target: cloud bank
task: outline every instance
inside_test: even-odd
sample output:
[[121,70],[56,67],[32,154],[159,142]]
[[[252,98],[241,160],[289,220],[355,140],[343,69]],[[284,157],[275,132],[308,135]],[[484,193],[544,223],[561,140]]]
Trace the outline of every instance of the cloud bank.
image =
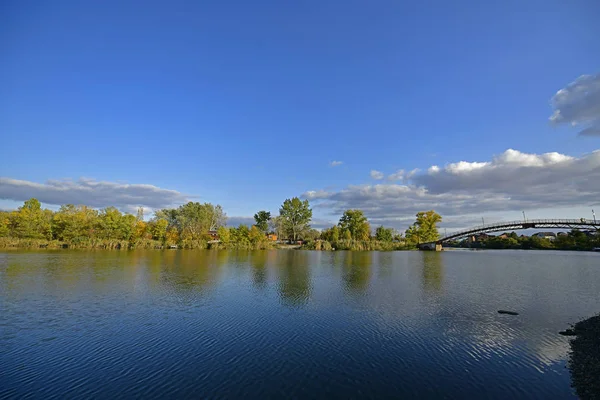
[[[411,179],[405,184],[392,183],[352,185],[337,191],[316,190],[305,192],[302,196],[312,201],[317,208],[332,215],[341,215],[344,210],[358,208],[364,210],[368,218],[375,224],[383,223],[398,226],[409,225],[414,219],[414,214],[419,211],[433,209],[445,216],[468,216],[491,212],[563,207],[592,206],[600,204],[600,150],[578,158],[558,153],[531,154],[510,149],[486,162],[472,162],[462,161],[449,164],[443,167],[432,166],[425,172],[411,174]],[[448,227],[459,223],[450,217]],[[474,222],[480,218],[471,217]],[[463,225],[466,220],[461,217]]]
[[144,207],[145,213],[149,213],[151,210],[158,209],[180,204],[188,201],[187,196],[177,191],[160,188],[156,186],[147,184],[131,184],[101,181],[85,178],[81,178],[75,181],[71,180],[52,180],[42,183],[0,177],[0,199],[19,201],[24,201],[33,197],[44,203],[52,205],[74,204],[79,205],[86,205],[98,208],[114,206],[125,211],[134,212],[140,206]]

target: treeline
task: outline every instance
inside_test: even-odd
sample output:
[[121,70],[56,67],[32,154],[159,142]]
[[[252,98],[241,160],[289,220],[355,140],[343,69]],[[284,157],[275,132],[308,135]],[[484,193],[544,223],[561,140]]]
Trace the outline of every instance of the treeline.
[[338,224],[321,232],[318,239],[309,241],[304,246],[305,248],[319,250],[402,250],[415,248],[420,243],[431,242],[440,238],[436,225],[442,221],[442,217],[433,210],[417,213],[415,223],[407,229],[404,235],[394,229],[381,226],[377,227],[373,236],[369,221],[361,210],[354,209],[345,211]]
[[27,201],[16,211],[0,212],[0,247],[94,248],[113,249],[156,248],[174,247],[189,249],[224,248],[266,249],[287,243],[302,243],[304,248],[322,250],[340,249],[353,250],[395,250],[415,247],[417,243],[436,240],[438,236],[436,225],[442,218],[433,211],[418,212],[416,221],[403,235],[393,229],[379,226],[372,235],[370,223],[361,210],[346,210],[337,225],[322,231],[311,228],[312,212],[308,201],[295,198],[284,200],[276,217],[269,212],[261,210],[254,215],[255,224],[251,226],[226,227],[227,217],[221,206],[208,203],[189,202],[176,208],[163,209],[155,212],[153,218],[145,221],[142,208],[135,214],[123,213],[113,206],[99,210],[86,206],[64,205],[57,211],[42,209],[40,202],[33,198]]
[[592,233],[574,229],[565,234],[560,234],[553,240],[536,236],[519,236],[514,232],[507,233],[497,236],[492,236],[473,242],[466,240],[459,242],[454,242],[447,244],[452,247],[473,248],[498,249],[530,249],[549,250],[553,249],[560,250],[591,250],[600,246],[600,235],[598,232]]
[[284,202],[277,217],[271,218],[270,213],[262,211],[255,216],[256,224],[249,228],[245,224],[238,227],[226,227],[227,217],[221,206],[208,203],[189,202],[177,208],[157,210],[154,217],[148,221],[144,220],[143,209],[139,209],[137,215],[123,213],[113,206],[98,210],[87,206],[63,205],[57,212],[42,208],[40,202],[33,198],[26,201],[18,210],[10,212],[0,212],[0,247],[97,248],[114,249],[179,247],[191,249],[217,247],[263,248],[274,247],[267,235],[276,232],[283,237],[296,240],[303,235],[315,235],[309,224],[312,217],[312,211],[307,200],[303,201],[297,198],[289,199]]

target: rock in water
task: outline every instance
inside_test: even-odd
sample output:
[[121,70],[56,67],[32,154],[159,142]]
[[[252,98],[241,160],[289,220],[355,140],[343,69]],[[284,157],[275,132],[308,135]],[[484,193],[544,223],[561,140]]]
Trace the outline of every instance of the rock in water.
[[502,310],[498,310],[498,313],[501,314],[515,315],[519,315],[519,313],[512,311]]
[[576,337],[570,340],[571,352],[568,364],[571,374],[571,381],[572,385],[575,389],[577,396],[582,399],[600,399],[600,314],[579,322],[574,325],[572,329],[567,329],[567,332],[571,331],[576,333]]
[[572,329],[568,329],[564,331],[560,331],[559,334],[565,336],[575,336],[578,334]]

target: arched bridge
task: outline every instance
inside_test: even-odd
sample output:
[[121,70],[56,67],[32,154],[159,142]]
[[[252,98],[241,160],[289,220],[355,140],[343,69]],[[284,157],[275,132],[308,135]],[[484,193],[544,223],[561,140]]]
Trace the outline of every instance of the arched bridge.
[[527,229],[569,229],[592,230],[596,230],[600,229],[600,221],[592,220],[582,218],[580,219],[540,219],[503,222],[483,225],[452,233],[442,238],[435,242],[419,244],[419,248],[423,250],[440,250],[442,243],[452,240],[481,233],[488,233],[504,231],[509,231]]

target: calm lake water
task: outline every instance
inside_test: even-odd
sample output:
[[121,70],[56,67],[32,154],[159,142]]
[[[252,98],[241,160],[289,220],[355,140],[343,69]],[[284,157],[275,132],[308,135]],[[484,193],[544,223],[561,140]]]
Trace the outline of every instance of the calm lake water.
[[[389,252],[318,252],[281,250],[256,252],[193,251],[94,251],[0,252],[0,398],[103,398],[132,397],[155,398],[308,398],[327,397],[362,398],[573,398],[568,363],[569,339],[557,334],[571,324],[600,312],[600,253],[504,251]],[[518,310],[519,316],[499,315],[498,309]]]

